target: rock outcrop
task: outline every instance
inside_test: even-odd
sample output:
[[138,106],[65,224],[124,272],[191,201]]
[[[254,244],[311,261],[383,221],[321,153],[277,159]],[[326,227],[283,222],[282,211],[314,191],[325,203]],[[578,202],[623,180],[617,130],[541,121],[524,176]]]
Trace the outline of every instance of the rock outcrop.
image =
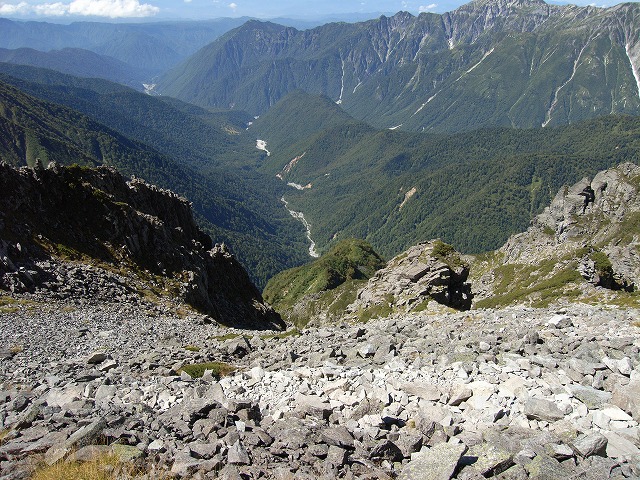
[[347,311],[363,316],[395,312],[420,311],[426,309],[431,301],[460,310],[470,309],[472,298],[470,285],[466,282],[469,272],[469,267],[452,247],[438,240],[415,245],[391,260],[386,267],[378,271],[358,293],[356,301],[347,307]]
[[212,239],[197,227],[188,200],[137,179],[127,180],[115,170],[107,167],[93,169],[76,166],[64,167],[52,164],[45,169],[38,163],[34,169],[26,168],[17,169],[0,164],[0,281],[0,288],[13,292],[48,292],[57,297],[82,296],[95,300],[139,297],[140,292],[170,299],[175,297],[206,313],[219,323],[246,328],[282,328],[284,324],[277,314],[266,304],[242,267],[224,245],[213,245]]
[[[498,293],[500,283],[506,280],[505,273],[509,270],[513,290],[526,279],[528,289],[533,292],[539,284],[552,278],[562,276],[571,284],[591,293],[586,285],[580,286],[580,278],[594,287],[603,287],[607,289],[633,291],[640,282],[640,167],[631,163],[624,163],[615,168],[600,172],[591,179],[585,178],[571,186],[563,187],[544,211],[533,220],[529,229],[523,233],[512,236],[496,253],[492,262],[480,262],[473,268],[487,272],[481,278],[474,280],[474,289],[484,298]],[[530,300],[532,296],[522,295]]]

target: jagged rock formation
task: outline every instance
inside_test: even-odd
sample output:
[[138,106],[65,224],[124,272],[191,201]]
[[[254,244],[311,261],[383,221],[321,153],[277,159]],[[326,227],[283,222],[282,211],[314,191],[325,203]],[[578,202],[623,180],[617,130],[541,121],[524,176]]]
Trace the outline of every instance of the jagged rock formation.
[[58,297],[82,296],[86,298],[115,300],[136,298],[138,292],[150,291],[157,296],[168,298],[176,297],[211,316],[220,323],[248,328],[282,328],[284,324],[276,313],[263,302],[260,293],[251,282],[246,272],[224,245],[213,245],[211,238],[200,230],[195,223],[188,200],[137,179],[127,180],[112,168],[103,167],[92,169],[75,166],[63,167],[51,163],[46,170],[38,162],[34,168],[15,169],[5,164],[0,165],[0,203],[3,207],[0,213],[0,288],[17,293],[43,291]]
[[[506,267],[511,270],[511,287],[515,288],[520,274],[528,276],[528,289],[533,293],[535,283],[563,274],[566,283],[576,288],[581,278],[594,285],[615,290],[633,291],[640,282],[640,167],[631,163],[624,163],[615,168],[600,172],[591,179],[585,178],[572,186],[561,189],[548,207],[532,221],[532,225],[526,232],[513,236],[496,253],[495,257],[483,265],[481,261],[475,269],[487,272],[474,285],[474,289],[483,293],[479,297],[487,297],[495,293],[505,279]],[[564,285],[556,285],[560,292]]]
[[640,62],[639,7],[635,2],[607,8],[550,5],[540,0],[491,0],[471,2],[443,15],[423,14],[415,17],[406,12],[357,24],[331,24],[303,31],[274,24],[252,21],[218,39],[161,78],[159,88],[163,93],[205,106],[234,107],[261,115],[287,93],[297,89],[330,97],[353,116],[379,127],[413,130],[458,131],[486,126],[533,127],[564,124],[611,113],[637,113],[640,108],[638,76]]
[[439,240],[435,240],[414,246],[391,260],[386,267],[378,271],[358,293],[356,301],[347,307],[347,311],[360,317],[385,316],[392,311],[397,312],[421,311],[428,308],[431,301],[453,308],[463,310],[470,308],[472,297],[470,285],[466,282],[469,272],[469,267],[452,247]]

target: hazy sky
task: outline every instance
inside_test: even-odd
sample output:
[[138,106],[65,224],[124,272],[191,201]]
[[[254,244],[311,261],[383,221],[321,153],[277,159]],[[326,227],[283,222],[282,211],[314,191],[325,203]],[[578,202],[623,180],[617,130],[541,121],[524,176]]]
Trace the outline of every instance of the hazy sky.
[[[61,20],[80,19],[118,19],[151,17],[159,19],[174,18],[202,19],[207,18],[248,16],[262,18],[286,17],[295,18],[316,18],[333,14],[358,13],[394,13],[402,10],[415,14],[422,12],[432,12],[441,13],[452,10],[466,2],[462,0],[0,0],[0,16],[10,18],[57,18]],[[592,0],[576,0],[569,2],[555,0],[550,3],[571,3],[581,5],[594,4]],[[604,0],[594,3],[599,6],[610,6],[621,2]]]

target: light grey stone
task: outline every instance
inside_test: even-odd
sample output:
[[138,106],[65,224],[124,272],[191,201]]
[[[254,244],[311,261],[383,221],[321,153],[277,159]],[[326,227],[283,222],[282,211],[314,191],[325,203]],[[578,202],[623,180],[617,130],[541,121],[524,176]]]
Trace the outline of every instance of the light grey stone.
[[572,442],[572,445],[575,451],[582,457],[589,457],[593,455],[605,456],[608,441],[606,437],[598,432],[596,432],[586,435],[582,435]]
[[548,422],[552,422],[563,419],[564,415],[562,412],[554,402],[544,399],[532,397],[528,399],[524,407],[524,412],[527,417],[531,419],[547,421]]
[[466,445],[462,444],[455,444],[443,443],[428,449],[424,447],[421,451],[412,455],[410,461],[401,469],[398,480],[449,480],[452,476],[457,466],[460,459],[467,449]]

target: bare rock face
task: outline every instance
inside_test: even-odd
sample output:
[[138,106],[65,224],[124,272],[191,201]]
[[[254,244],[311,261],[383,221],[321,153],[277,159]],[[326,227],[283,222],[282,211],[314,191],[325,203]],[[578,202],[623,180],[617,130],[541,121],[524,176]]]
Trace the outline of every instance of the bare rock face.
[[384,310],[388,308],[405,312],[424,310],[430,301],[460,310],[470,309],[472,296],[470,286],[466,281],[469,273],[469,267],[451,247],[439,240],[416,245],[391,260],[386,267],[378,271],[358,293],[356,301],[347,308],[351,312],[365,311],[378,308]]
[[559,263],[571,261],[577,264],[576,269],[584,279],[593,285],[615,290],[633,290],[640,280],[640,266],[638,222],[640,215],[640,167],[630,163],[626,163],[596,174],[593,179],[585,178],[572,186],[561,188],[549,207],[534,219],[530,228],[524,233],[512,236],[498,252],[503,257],[502,264],[537,265],[550,259],[557,259]]
[[179,298],[224,324],[250,328],[282,328],[284,324],[276,312],[267,306],[246,272],[224,245],[213,245],[211,238],[199,229],[194,220],[189,202],[185,199],[137,179],[127,180],[112,168],[62,167],[52,164],[46,169],[41,167],[16,169],[2,164],[0,168],[0,203],[3,207],[0,213],[0,289],[17,292],[47,291],[61,298],[79,296],[90,298],[114,300],[138,296],[141,290],[149,290],[161,295]]

